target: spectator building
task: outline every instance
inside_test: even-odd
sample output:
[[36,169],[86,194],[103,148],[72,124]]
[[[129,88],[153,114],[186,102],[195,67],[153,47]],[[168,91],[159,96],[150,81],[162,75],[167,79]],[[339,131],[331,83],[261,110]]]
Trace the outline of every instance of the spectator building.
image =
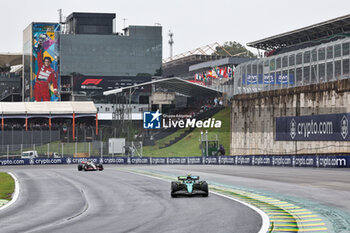
[[[290,154],[295,155],[306,154],[310,155],[347,153],[350,145],[349,119],[350,78],[349,74],[350,60],[350,15],[346,15],[334,19],[249,43],[248,45],[255,48],[265,50],[265,57],[236,66],[232,92],[232,128],[231,155],[253,155],[272,154],[281,155]],[[304,129],[303,124],[311,125]]]
[[313,25],[264,39],[249,43],[246,45],[259,49],[265,50],[265,57],[260,59],[243,63],[236,68],[234,80],[234,95],[248,93],[256,93],[269,90],[275,90],[300,86],[322,83],[349,78],[350,51],[349,47],[350,39],[350,14],[342,17],[337,18]]

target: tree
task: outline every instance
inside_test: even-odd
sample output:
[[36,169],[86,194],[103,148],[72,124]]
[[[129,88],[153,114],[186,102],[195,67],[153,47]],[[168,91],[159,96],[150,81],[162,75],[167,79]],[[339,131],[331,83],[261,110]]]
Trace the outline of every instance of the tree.
[[[217,54],[225,56],[228,56],[228,52],[232,55],[236,55],[246,57],[254,58],[258,57],[246,48],[246,47],[239,43],[235,41],[227,41],[229,42],[225,42],[223,46],[219,47],[218,45],[215,49]],[[214,52],[213,55],[215,54]]]

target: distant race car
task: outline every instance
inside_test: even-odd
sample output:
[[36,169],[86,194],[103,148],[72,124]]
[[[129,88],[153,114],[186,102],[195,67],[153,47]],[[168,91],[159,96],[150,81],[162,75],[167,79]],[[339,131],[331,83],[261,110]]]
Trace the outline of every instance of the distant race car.
[[209,193],[208,189],[208,185],[206,181],[199,181],[199,176],[194,176],[189,175],[185,176],[180,176],[178,177],[178,181],[172,181],[171,184],[171,197],[177,197],[178,195],[189,196],[200,195],[204,197],[207,197]]
[[84,161],[80,164],[78,164],[78,171],[83,171],[81,170],[88,171],[95,171],[99,170],[100,171],[104,170],[103,165],[101,164],[96,164],[93,162],[89,160],[90,161]]

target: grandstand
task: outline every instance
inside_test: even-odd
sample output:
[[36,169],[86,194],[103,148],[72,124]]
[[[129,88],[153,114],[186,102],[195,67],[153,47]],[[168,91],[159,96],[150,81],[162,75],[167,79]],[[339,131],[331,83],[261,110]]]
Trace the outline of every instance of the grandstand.
[[[243,63],[236,67],[235,71],[232,95],[232,126],[231,155],[264,155],[268,154],[281,155],[313,155],[328,154],[335,155],[349,152],[350,144],[350,120],[349,115],[350,81],[350,15],[347,15],[296,30],[249,43],[247,45],[260,49],[267,50],[264,57],[256,60]],[[330,130],[322,128],[325,123],[332,126]],[[311,129],[303,129],[303,124],[312,125]]]
[[[13,131],[33,131],[37,130],[41,131],[62,130],[63,126],[59,127],[56,126],[58,122],[61,122],[65,119],[70,119],[71,125],[64,125],[71,130],[72,134],[71,142],[76,140],[76,119],[81,118],[95,118],[95,134],[98,135],[98,124],[97,111],[93,102],[0,102],[1,126],[1,133],[0,135],[2,144],[4,144],[4,140],[8,141],[9,132],[13,134]],[[22,136],[22,140],[17,139],[11,141],[11,144],[18,144],[23,143],[24,138]],[[55,127],[51,127],[55,121]],[[26,137],[27,139],[33,137]],[[48,142],[51,140],[44,140]]]
[[257,60],[243,63],[236,68],[235,72],[234,91],[233,95],[288,88],[332,81],[349,78],[350,54],[350,15],[346,15],[341,17],[310,26],[246,44],[259,49],[265,49],[269,50],[264,58]]

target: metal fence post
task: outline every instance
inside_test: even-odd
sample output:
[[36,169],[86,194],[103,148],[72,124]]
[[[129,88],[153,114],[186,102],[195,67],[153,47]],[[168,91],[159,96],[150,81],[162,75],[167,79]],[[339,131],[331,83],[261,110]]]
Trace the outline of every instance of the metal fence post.
[[88,145],[88,149],[89,157],[91,157],[91,153],[90,149],[91,143],[89,141]]
[[46,144],[48,145],[47,150],[48,148],[47,154],[47,158],[49,158],[50,144],[51,143]]
[[100,146],[100,155],[103,159],[103,141],[101,141]]
[[141,150],[140,148],[141,152],[141,157],[143,157],[143,142],[141,140],[140,142]]
[[35,152],[35,144],[33,144],[33,149]]
[[64,157],[64,145],[63,144],[65,143],[61,143],[61,156]]
[[9,145],[7,143],[7,159],[9,159]]
[[[114,157],[114,141],[112,141],[112,157]],[[109,145],[108,144],[108,146],[109,146]]]
[[77,154],[77,142],[75,142],[75,154]]
[[20,147],[21,153],[22,155],[23,149],[23,144],[21,144],[21,149]]

